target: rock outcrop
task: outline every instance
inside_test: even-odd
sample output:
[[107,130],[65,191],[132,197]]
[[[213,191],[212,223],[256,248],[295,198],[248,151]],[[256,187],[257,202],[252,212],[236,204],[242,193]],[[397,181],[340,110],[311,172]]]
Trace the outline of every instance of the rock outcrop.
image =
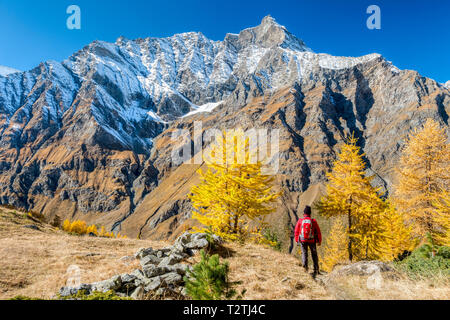
[[330,275],[339,277],[344,276],[370,276],[377,273],[389,273],[393,274],[396,272],[394,268],[387,264],[380,261],[362,261],[354,263],[335,268]]
[[180,296],[185,296],[184,282],[183,278],[188,270],[192,269],[191,265],[183,263],[183,260],[192,256],[199,250],[208,248],[211,245],[215,246],[221,244],[222,240],[216,236],[208,237],[207,234],[199,233],[193,234],[189,233],[185,233],[175,241],[175,245],[156,250],[149,248],[142,248],[135,254],[135,258],[140,260],[141,269],[137,269],[129,274],[125,274],[117,275],[107,280],[89,284],[82,284],[76,287],[62,287],[59,292],[60,297],[68,297],[76,294],[81,291],[88,295],[94,292],[104,292],[113,291],[120,296],[128,296],[134,299],[141,299],[146,295],[151,293],[153,297]]
[[354,299],[358,294],[358,290],[367,291],[383,292],[387,288],[386,283],[396,283],[402,279],[401,275],[389,264],[379,261],[361,261],[346,265],[334,267],[333,271],[328,274],[323,274],[318,276],[317,279],[327,290],[332,295],[337,299],[344,300]]

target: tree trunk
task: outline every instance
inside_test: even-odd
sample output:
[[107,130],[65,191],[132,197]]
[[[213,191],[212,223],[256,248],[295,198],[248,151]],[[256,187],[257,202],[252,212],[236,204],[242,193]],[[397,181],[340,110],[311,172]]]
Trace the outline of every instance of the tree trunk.
[[237,214],[235,215],[234,224],[234,233],[237,234],[238,234],[238,225],[239,215]]
[[[428,186],[428,190],[427,200],[426,202],[429,209],[432,210],[432,204],[430,200],[431,195],[433,191],[432,189],[431,182],[430,172],[431,170],[431,164],[429,160],[427,160],[425,166],[426,175],[425,179],[426,183]],[[425,227],[430,234],[431,238],[433,235],[433,228],[432,217],[431,217],[429,212],[425,215],[426,223],[426,227]],[[429,157],[426,158],[429,159]]]
[[367,242],[366,245],[366,250],[365,259],[368,260],[368,252],[369,242]]

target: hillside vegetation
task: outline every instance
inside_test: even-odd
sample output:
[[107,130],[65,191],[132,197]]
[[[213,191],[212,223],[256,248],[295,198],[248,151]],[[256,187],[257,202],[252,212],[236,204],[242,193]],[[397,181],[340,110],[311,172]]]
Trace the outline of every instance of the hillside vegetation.
[[[156,247],[164,246],[164,242],[158,242],[124,239],[113,239],[71,235],[63,231],[29,217],[24,213],[0,207],[0,254],[2,258],[0,262],[0,299],[7,299],[20,295],[50,299],[61,287],[65,285],[68,277],[68,268],[73,265],[77,265],[81,270],[81,281],[96,281],[109,278],[115,274],[132,271],[140,263],[130,259],[119,259],[132,255],[141,247],[151,246]],[[30,229],[25,226],[37,226],[39,230]]]
[[[59,289],[67,283],[69,265],[80,266],[82,282],[86,283],[104,280],[121,273],[130,272],[139,266],[139,262],[134,259],[134,254],[142,247],[164,248],[168,242],[141,240],[102,238],[72,235],[30,218],[24,213],[0,207],[0,254],[2,258],[0,262],[0,299],[9,299],[19,295],[47,299],[52,298]],[[230,263],[230,276],[233,281],[243,281],[238,289],[247,288],[245,299],[332,299],[321,285],[311,280],[310,276],[302,270],[296,258],[258,245],[248,245],[226,244],[231,256],[225,259]],[[40,230],[29,229],[24,226],[36,225]],[[195,263],[200,257],[194,257],[190,263]]]
[[[0,262],[0,299],[9,299],[19,296],[47,299],[53,298],[60,288],[65,285],[68,279],[68,268],[76,264],[81,270],[81,282],[93,282],[107,279],[117,274],[130,272],[139,266],[139,262],[134,259],[134,253],[143,247],[163,248],[168,242],[126,239],[115,239],[72,235],[41,222],[24,213],[0,207],[0,254],[2,258]],[[298,258],[260,245],[248,244],[227,243],[221,259],[230,262],[230,280],[242,282],[236,290],[247,289],[244,299],[423,299],[450,299],[450,288],[448,283],[425,280],[413,281],[402,275],[396,280],[384,280],[381,289],[367,289],[367,277],[347,275],[326,281],[328,276],[324,275],[315,281],[302,270]],[[198,255],[187,262],[193,264],[201,260]],[[28,228],[35,225],[39,230]]]

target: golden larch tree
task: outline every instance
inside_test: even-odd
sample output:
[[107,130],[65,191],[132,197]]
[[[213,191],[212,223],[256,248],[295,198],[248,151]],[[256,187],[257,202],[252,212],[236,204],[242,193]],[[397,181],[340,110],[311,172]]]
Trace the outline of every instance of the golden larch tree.
[[435,217],[437,223],[441,229],[436,231],[436,237],[437,243],[446,246],[450,246],[450,192],[444,192],[440,201],[435,202],[436,210],[436,215]]
[[391,245],[390,256],[388,252],[387,260],[392,260],[397,257],[405,251],[411,251],[417,246],[417,242],[413,240],[412,235],[412,226],[407,226],[402,214],[398,211],[390,201],[386,200],[387,206],[385,214],[389,224],[390,238],[390,247]]
[[450,173],[450,150],[445,129],[440,127],[438,122],[429,118],[420,130],[416,129],[409,135],[401,156],[397,170],[397,177],[394,192],[393,200],[398,210],[404,215],[405,219],[413,228],[414,235],[423,241],[426,237],[426,233],[430,234],[433,241],[438,241],[444,225],[448,223],[449,215],[445,219],[437,212],[436,204],[443,203],[444,193],[449,191]]
[[253,233],[249,228],[250,222],[258,220],[262,222],[265,216],[274,211],[274,203],[281,193],[273,192],[273,176],[262,174],[262,163],[255,160],[255,151],[250,148],[249,139],[242,130],[232,130],[232,133],[224,132],[216,137],[216,142],[211,147],[204,160],[208,167],[207,172],[199,171],[201,181],[199,185],[193,187],[189,196],[194,208],[192,218],[197,220],[206,227],[197,231],[210,232],[232,241],[241,240]]
[[327,272],[332,272],[333,267],[348,260],[348,237],[346,227],[343,222],[341,216],[333,219],[334,220],[331,227],[329,235],[325,241],[323,250],[322,259],[320,258],[321,268]]

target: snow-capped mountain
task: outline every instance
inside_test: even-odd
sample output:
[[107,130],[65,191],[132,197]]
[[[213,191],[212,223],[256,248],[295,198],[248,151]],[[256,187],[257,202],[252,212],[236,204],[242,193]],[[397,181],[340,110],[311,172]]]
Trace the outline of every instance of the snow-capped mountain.
[[[116,43],[93,42],[63,62],[49,61],[30,71],[13,74],[4,79],[0,79],[0,110],[7,118],[12,128],[22,128],[27,124],[23,122],[23,114],[32,115],[40,103],[45,106],[47,121],[60,122],[68,110],[72,113],[77,111],[78,96],[93,101],[88,108],[93,120],[101,125],[116,143],[128,148],[142,149],[151,147],[150,139],[160,132],[160,123],[173,120],[195,110],[200,106],[225,100],[239,86],[257,86],[261,92],[267,89],[273,90],[293,83],[310,74],[316,68],[337,69],[348,68],[381,57],[375,54],[357,58],[335,57],[324,54],[314,54],[305,44],[268,16],[264,18],[260,26],[243,30],[239,35],[228,34],[223,41],[211,41],[202,34],[193,32],[180,34],[165,39],[153,38],[130,40],[120,37]],[[143,137],[136,137],[135,133],[141,131],[151,125],[156,129]]]
[[224,41],[212,41],[199,32],[184,33],[165,38],[128,39],[121,37],[114,43],[95,41],[61,62],[48,61],[29,71],[0,76],[0,203],[7,203],[41,212],[51,218],[56,216],[73,217],[110,226],[115,230],[122,228],[130,236],[161,237],[161,233],[173,233],[189,214],[191,206],[185,196],[195,178],[196,166],[174,168],[170,158],[171,150],[170,134],[177,128],[192,129],[194,120],[204,120],[204,127],[226,128],[240,126],[244,128],[258,127],[281,129],[280,172],[281,186],[289,193],[303,192],[323,181],[344,135],[353,132],[359,137],[378,184],[389,189],[394,165],[406,133],[423,122],[425,118],[432,117],[448,127],[450,92],[440,84],[413,71],[399,70],[378,53],[358,57],[338,57],[314,52],[301,40],[268,16],[256,27],[246,29],[237,34],[226,34]]

